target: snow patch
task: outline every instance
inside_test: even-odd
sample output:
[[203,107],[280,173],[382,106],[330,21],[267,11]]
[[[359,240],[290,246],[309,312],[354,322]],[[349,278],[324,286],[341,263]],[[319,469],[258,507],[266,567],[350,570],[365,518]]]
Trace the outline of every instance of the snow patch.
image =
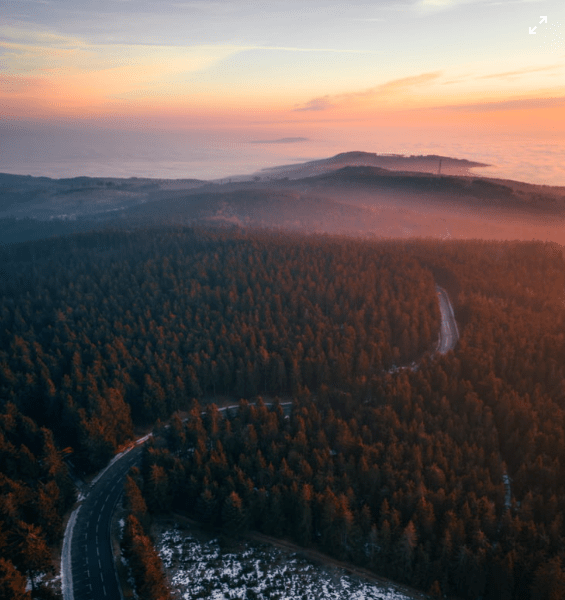
[[61,574],[62,594],[64,600],[74,600],[72,577],[71,556],[71,542],[73,531],[77,516],[81,506],[79,506],[71,514],[66,527],[61,557]]
[[178,529],[164,531],[157,539],[156,547],[170,578],[172,586],[183,600],[194,600],[205,597],[216,600],[234,600],[240,598],[252,598],[256,600],[265,600],[275,597],[281,600],[298,600],[317,598],[328,600],[410,600],[409,596],[397,590],[351,576],[341,569],[317,567],[311,562],[297,554],[266,545],[245,542],[238,553],[222,552],[217,539],[203,542]]

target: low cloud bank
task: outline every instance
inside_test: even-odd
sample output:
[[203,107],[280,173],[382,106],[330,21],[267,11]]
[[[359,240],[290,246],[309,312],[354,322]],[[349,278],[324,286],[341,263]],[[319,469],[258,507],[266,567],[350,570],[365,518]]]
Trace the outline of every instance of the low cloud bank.
[[248,143],[255,144],[287,144],[300,142],[309,141],[309,138],[301,137],[288,137],[272,140],[253,140]]

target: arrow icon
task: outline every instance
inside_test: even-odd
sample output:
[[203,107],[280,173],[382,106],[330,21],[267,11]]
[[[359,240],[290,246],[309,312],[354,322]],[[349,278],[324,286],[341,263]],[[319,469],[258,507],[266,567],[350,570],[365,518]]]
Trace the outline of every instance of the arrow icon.
[[540,16],[540,24],[545,23],[547,23],[547,16]]
[[529,28],[529,34],[536,34],[536,32],[537,26],[532,27],[534,28],[530,27]]

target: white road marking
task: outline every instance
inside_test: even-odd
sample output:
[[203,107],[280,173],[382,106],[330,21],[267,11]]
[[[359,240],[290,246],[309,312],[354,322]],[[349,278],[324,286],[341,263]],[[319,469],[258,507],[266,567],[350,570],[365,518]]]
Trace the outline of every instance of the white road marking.
[[[112,492],[118,488],[114,501],[109,502],[113,511],[121,495],[120,481],[128,473],[130,466],[136,464],[139,460],[139,451],[130,455],[123,464],[125,468],[117,467],[110,472],[112,466],[127,455],[131,449],[144,443],[153,434],[149,434],[135,441],[133,446],[116,455],[109,463],[91,482],[82,500],[88,499],[90,506],[95,508],[89,511],[85,519],[84,547],[85,551],[82,560],[81,570],[85,568],[89,579],[91,579],[91,574],[89,568],[89,558],[87,553],[91,542],[99,543],[99,524],[102,518],[98,506],[101,502],[103,512]],[[72,528],[80,506],[72,514],[65,532],[61,562],[63,600],[74,600],[73,592],[72,571],[77,569],[76,562],[71,558]],[[94,513],[98,513],[96,533],[96,540],[93,540],[89,530],[94,524]],[[104,477],[103,491],[95,489],[96,484]],[[104,586],[104,597],[109,596]],[[90,589],[92,594],[92,584],[86,583]],[[92,598],[91,594],[85,594],[85,598]],[[102,569],[100,557],[99,558],[99,568]],[[108,522],[108,531],[110,531],[110,522]],[[99,556],[99,546],[97,546],[97,552]],[[69,563],[69,568],[64,567]],[[92,494],[87,493],[92,490]]]

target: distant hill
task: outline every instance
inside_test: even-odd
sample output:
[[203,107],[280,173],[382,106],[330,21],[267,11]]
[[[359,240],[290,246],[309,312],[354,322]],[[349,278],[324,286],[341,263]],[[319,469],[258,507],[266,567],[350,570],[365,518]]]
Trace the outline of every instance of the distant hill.
[[162,222],[180,224],[228,225],[249,228],[271,228],[312,232],[351,233],[357,232],[364,233],[370,228],[378,227],[375,212],[367,208],[346,205],[330,199],[302,193],[292,190],[260,189],[241,189],[232,191],[198,193],[132,207],[124,211],[119,217],[120,221],[131,223],[147,223]]
[[403,171],[433,173],[438,173],[441,164],[441,172],[445,174],[458,175],[469,175],[473,167],[485,167],[490,165],[466,160],[436,155],[415,155],[407,156],[396,154],[382,154],[355,151],[342,153],[330,158],[312,161],[295,165],[287,165],[268,168],[257,173],[268,178],[284,178],[295,179],[314,176],[343,168],[349,166],[360,166],[375,167],[395,171]]
[[396,172],[374,167],[359,167],[349,166],[322,175],[303,179],[296,182],[307,186],[318,194],[324,194],[325,190],[348,192],[351,199],[351,192],[373,193],[376,200],[382,199],[382,193],[388,197],[392,194],[405,200],[431,199],[433,202],[448,203],[454,207],[473,207],[478,209],[501,210],[539,215],[544,214],[565,217],[565,188],[542,186],[517,182],[476,177],[449,176],[409,172]]
[[125,206],[153,200],[156,194],[195,188],[205,185],[205,181],[193,179],[173,180],[142,178],[105,178],[83,177],[56,179],[0,173],[0,217],[37,218],[46,220],[54,218],[64,219],[73,218],[87,213],[91,215],[121,206]]
[[[327,159],[269,169],[270,177],[229,178],[228,183],[192,179],[176,180],[137,178],[128,179],[80,177],[66,179],[0,174],[0,245],[105,227],[129,228],[164,223],[232,226],[384,237],[483,237],[487,239],[542,239],[565,244],[565,188],[534,185],[513,181],[480,177],[470,174],[470,169],[482,164],[448,157],[379,155],[362,152],[347,152]],[[450,170],[468,174],[445,174]],[[438,174],[440,159],[443,173]]]

